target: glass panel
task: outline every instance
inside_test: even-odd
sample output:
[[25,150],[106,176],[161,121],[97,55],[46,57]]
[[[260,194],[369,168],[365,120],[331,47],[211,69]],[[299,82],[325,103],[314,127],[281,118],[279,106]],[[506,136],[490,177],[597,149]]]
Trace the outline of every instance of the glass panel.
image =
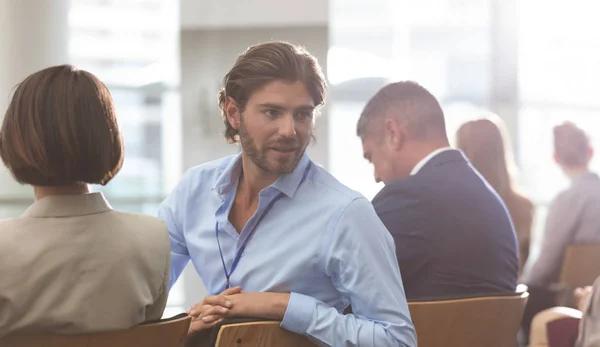
[[570,2],[562,1],[525,0],[519,2],[519,36],[520,40],[519,59],[520,88],[522,97],[525,102],[537,102],[594,106],[600,106],[597,90],[597,82],[600,78],[600,25],[597,19],[597,14],[600,10],[600,3],[596,1],[575,0]]
[[[125,143],[125,161],[119,174],[106,187],[93,187],[94,191],[103,191],[115,209],[121,211],[156,215],[158,205],[180,177],[181,171],[181,120],[179,101],[179,1],[165,0],[73,0],[70,15],[70,54],[72,63],[97,75],[108,87],[112,93]],[[179,309],[184,301],[181,285],[171,290],[166,317]]]
[[362,157],[361,141],[355,135],[356,122],[367,100],[381,87],[390,81],[410,79],[417,81],[437,96],[446,112],[449,135],[451,139],[461,122],[479,112],[479,108],[487,106],[490,92],[491,74],[490,1],[468,0],[379,0],[368,3],[356,0],[330,0],[330,50],[328,56],[328,75],[332,93],[329,101],[330,128],[331,172],[344,183],[371,198],[381,186],[374,183],[372,168]]
[[355,135],[356,131],[356,125],[364,103],[338,102],[329,107],[330,123],[335,125],[335,131],[331,131],[329,137],[329,147],[331,152],[329,169],[332,173],[336,174],[341,183],[358,190],[369,199],[373,198],[383,185],[375,183],[372,165],[366,160],[363,157],[362,145],[360,139]]
[[[588,131],[592,140],[600,138],[600,100],[597,94],[597,82],[600,78],[600,28],[595,15],[600,8],[600,3],[592,1],[556,2],[548,2],[540,0],[519,1],[519,35],[520,39],[519,58],[520,87],[523,104],[519,118],[519,133],[520,151],[526,183],[532,195],[540,202],[547,203],[567,184],[567,180],[554,163],[552,159],[552,127],[561,121],[572,120]],[[592,161],[592,167],[598,169],[596,161]],[[544,8],[544,15],[540,16],[540,8]]]
[[[600,77],[600,26],[596,18],[600,5],[597,1],[578,0],[570,2],[551,2],[540,0],[523,0],[518,2],[519,64],[519,87],[522,106],[519,115],[519,146],[518,150],[522,169],[521,178],[526,188],[525,192],[538,203],[538,214],[534,231],[530,261],[535,260],[540,245],[536,241],[540,239],[544,225],[547,205],[561,190],[567,188],[568,180],[553,161],[552,127],[560,122],[567,120],[573,121],[588,131],[593,143],[597,143],[600,138],[600,100],[597,94],[597,82]],[[600,167],[597,160],[593,160],[591,164],[593,170],[598,171]]]

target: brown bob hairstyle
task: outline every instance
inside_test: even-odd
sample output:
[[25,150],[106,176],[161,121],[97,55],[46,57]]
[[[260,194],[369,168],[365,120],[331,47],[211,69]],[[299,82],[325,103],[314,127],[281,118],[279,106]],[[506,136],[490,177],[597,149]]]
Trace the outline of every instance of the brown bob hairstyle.
[[79,183],[97,184],[106,185],[121,168],[124,157],[124,148],[115,113],[112,98],[106,86],[92,74],[69,65],[61,65],[42,70],[31,75],[18,85],[6,112],[0,132],[0,158],[18,182],[35,186],[61,186]]

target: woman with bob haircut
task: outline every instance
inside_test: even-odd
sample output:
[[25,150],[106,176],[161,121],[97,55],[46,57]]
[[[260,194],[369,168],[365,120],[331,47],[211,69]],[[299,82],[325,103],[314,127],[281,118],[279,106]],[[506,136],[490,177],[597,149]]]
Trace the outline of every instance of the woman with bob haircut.
[[0,157],[17,181],[33,187],[35,201],[21,217],[0,221],[0,336],[17,331],[39,331],[68,334],[125,329],[146,321],[161,319],[168,293],[170,250],[167,228],[160,220],[153,217],[114,211],[101,193],[90,193],[89,184],[107,185],[122,166],[124,155],[123,143],[110,93],[104,84],[90,73],[68,65],[47,68],[33,74],[18,85],[6,112],[0,132]]

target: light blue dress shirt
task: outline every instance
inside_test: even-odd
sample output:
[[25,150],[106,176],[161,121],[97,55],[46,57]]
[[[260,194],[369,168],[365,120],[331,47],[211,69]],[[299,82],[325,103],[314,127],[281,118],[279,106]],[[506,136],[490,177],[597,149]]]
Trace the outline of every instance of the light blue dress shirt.
[[[167,224],[170,235],[171,249],[170,288],[190,259],[210,294],[219,294],[226,287],[226,278],[216,238],[215,227],[218,221],[219,239],[225,265],[229,272],[238,251],[248,239],[238,264],[230,278],[231,286],[240,286],[246,292],[291,292],[290,300],[281,326],[293,332],[306,335],[326,346],[416,346],[416,335],[410,316],[391,235],[376,215],[371,203],[361,195],[344,186],[322,168],[315,165],[305,153],[292,173],[281,175],[278,180],[260,192],[257,210],[239,235],[227,218],[234,199],[241,170],[241,155],[231,156],[190,169],[168,198],[160,205],[159,216]],[[348,305],[352,306],[353,314],[344,315],[343,311]],[[278,200],[268,209],[274,199]]]

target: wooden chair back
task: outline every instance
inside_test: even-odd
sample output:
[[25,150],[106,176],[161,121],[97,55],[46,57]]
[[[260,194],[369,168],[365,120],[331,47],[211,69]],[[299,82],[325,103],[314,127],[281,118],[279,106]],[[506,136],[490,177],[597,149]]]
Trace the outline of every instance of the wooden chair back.
[[280,327],[280,322],[274,321],[259,321],[255,322],[249,322],[223,325],[220,329],[217,336],[215,347],[287,347],[310,347],[318,346],[307,337],[287,331]]
[[500,294],[495,296],[429,301],[409,302],[409,307],[412,319],[416,329],[419,347],[445,347],[450,346],[473,347],[499,347],[516,346],[517,336],[528,295],[527,291],[518,293]]
[[170,319],[163,320],[153,323],[142,324],[132,328],[124,330],[92,333],[88,334],[74,335],[61,335],[48,333],[30,334],[10,334],[0,339],[0,347],[130,347],[134,346],[155,347],[183,347],[188,331],[190,325],[191,319],[187,314],[182,314]]
[[572,289],[579,287],[591,286],[600,275],[600,243],[583,243],[581,244],[573,244],[567,248],[563,261],[562,269],[560,278],[560,282],[567,285]]

